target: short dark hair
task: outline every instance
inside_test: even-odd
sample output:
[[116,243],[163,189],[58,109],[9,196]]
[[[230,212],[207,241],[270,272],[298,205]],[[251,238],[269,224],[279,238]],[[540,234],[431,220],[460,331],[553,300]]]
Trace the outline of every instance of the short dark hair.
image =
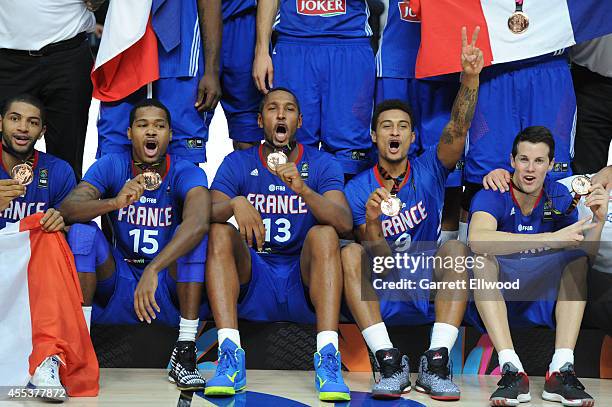
[[12,103],[17,102],[21,102],[26,103],[35,107],[39,109],[41,118],[41,123],[43,126],[46,122],[46,110],[41,100],[30,94],[24,93],[11,97],[7,98],[2,105],[1,114],[4,117]]
[[130,112],[129,123],[130,127],[132,126],[135,119],[135,115],[138,109],[148,107],[156,107],[163,110],[165,112],[169,127],[171,128],[171,116],[170,112],[166,106],[158,100],[153,98],[147,98],[149,99],[144,99],[138,103],[134,105]]
[[555,148],[555,142],[552,134],[549,129],[543,126],[531,126],[522,130],[514,139],[512,150],[512,157],[516,158],[518,151],[518,144],[522,142],[539,143],[545,143],[549,148],[548,156],[550,161],[554,160]]
[[263,111],[263,108],[265,104],[267,97],[274,92],[281,91],[287,92],[287,93],[291,94],[294,99],[296,105],[298,110],[298,114],[301,114],[301,110],[300,106],[299,101],[295,93],[291,90],[287,88],[283,87],[277,87],[270,89],[268,93],[261,99],[259,106],[259,111],[260,115]]
[[371,123],[371,130],[374,131],[376,130],[377,122],[380,115],[384,112],[390,110],[399,110],[403,111],[408,114],[410,118],[411,128],[414,129],[414,116],[412,110],[408,104],[403,101],[399,99],[387,99],[377,105],[374,110]]

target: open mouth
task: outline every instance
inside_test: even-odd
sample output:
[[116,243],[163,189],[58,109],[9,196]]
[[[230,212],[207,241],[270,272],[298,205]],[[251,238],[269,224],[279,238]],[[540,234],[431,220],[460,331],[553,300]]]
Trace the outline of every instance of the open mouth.
[[275,138],[277,142],[284,143],[287,139],[287,127],[284,123],[280,123],[276,125],[275,130]]
[[27,135],[17,134],[13,134],[13,138],[14,142],[17,146],[26,146],[30,143],[30,139]]
[[534,176],[526,175],[528,176],[524,176],[523,179],[526,183],[530,184],[534,182],[536,179],[536,177]]
[[399,152],[400,148],[400,142],[396,140],[393,140],[389,142],[389,151],[393,154]]
[[146,140],[144,146],[144,152],[147,157],[152,158],[156,157],[156,156],[158,152],[158,144],[156,140]]

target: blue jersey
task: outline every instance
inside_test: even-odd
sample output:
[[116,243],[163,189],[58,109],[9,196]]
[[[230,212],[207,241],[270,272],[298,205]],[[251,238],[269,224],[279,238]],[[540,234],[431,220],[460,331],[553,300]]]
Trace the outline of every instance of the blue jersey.
[[[114,244],[126,261],[132,264],[144,266],[154,258],[166,245],[171,239],[175,230],[182,221],[182,207],[188,191],[196,187],[208,187],[205,172],[190,162],[167,155],[167,169],[161,185],[156,191],[145,191],[139,201],[110,213],[110,219],[114,235]],[[116,197],[126,182],[135,176],[134,170],[130,154],[108,154],[96,161],[87,172],[83,180],[96,188],[101,194],[102,199]]]
[[[270,172],[263,160],[263,145],[243,151],[234,151],[226,157],[219,168],[212,184],[211,189],[220,191],[230,197],[243,196],[250,202],[261,215],[266,231],[264,246],[264,252],[288,255],[296,255],[300,254],[306,236],[311,227],[318,223],[303,199],[282,182],[280,178]],[[305,182],[311,189],[320,194],[333,190],[342,191],[344,175],[339,165],[332,156],[314,148],[298,144],[299,153],[296,162],[297,168]]]
[[420,44],[420,32],[421,26],[420,21],[410,8],[407,2],[400,0],[383,0],[387,12],[382,14],[380,27],[381,33],[378,52],[376,58],[377,77],[398,78],[414,78],[416,59]]
[[280,0],[280,5],[274,28],[279,34],[300,37],[322,37],[359,38],[372,36],[372,31],[368,23],[369,9],[366,0]]
[[[67,162],[51,155],[35,151],[33,164],[34,176],[32,183],[27,186],[25,196],[18,197],[12,200],[7,208],[0,212],[0,229],[4,228],[7,223],[14,223],[32,214],[45,212],[50,208],[57,208],[63,200],[76,185],[76,179],[73,170]],[[0,143],[0,179],[10,179],[2,161],[2,148]]]
[[[392,249],[404,251],[409,248],[411,241],[436,242],[439,236],[446,180],[450,172],[438,159],[436,145],[425,151],[422,155],[409,162],[409,168],[397,196],[402,201],[402,207],[399,214],[392,217],[381,215],[382,228],[384,236]],[[369,197],[377,188],[384,187],[383,179],[378,170],[378,166],[373,168],[358,175],[348,183],[345,192],[353,214],[353,218],[355,227],[365,224],[366,204]]]
[[248,11],[252,11],[256,10],[257,6],[257,0],[222,0],[222,17],[224,21],[235,16],[242,14]]
[[160,78],[195,77],[198,73],[198,69],[203,70],[203,62],[202,41],[200,31],[197,0],[153,0],[152,7],[152,26],[158,40],[158,51]]
[[481,190],[474,197],[471,203],[470,216],[479,211],[487,212],[497,220],[497,230],[510,233],[535,234],[540,233],[553,232],[570,225],[578,221],[578,210],[573,210],[569,215],[564,214],[572,202],[572,197],[565,186],[552,180],[547,177],[541,192],[530,215],[524,215],[514,195],[514,190],[511,185],[510,192],[503,193],[491,190]]

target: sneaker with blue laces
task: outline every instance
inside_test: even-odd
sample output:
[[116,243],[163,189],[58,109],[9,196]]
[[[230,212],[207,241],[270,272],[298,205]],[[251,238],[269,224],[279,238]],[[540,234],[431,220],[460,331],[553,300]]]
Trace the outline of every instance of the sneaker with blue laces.
[[341,370],[341,359],[340,352],[330,343],[314,354],[315,378],[315,386],[319,394],[320,401],[349,401],[351,397],[349,388],[344,382]]
[[228,338],[226,338],[218,349],[219,356],[215,375],[208,381],[204,392],[206,396],[234,396],[236,393],[245,389],[246,385],[245,353],[243,349],[238,347],[235,343]]

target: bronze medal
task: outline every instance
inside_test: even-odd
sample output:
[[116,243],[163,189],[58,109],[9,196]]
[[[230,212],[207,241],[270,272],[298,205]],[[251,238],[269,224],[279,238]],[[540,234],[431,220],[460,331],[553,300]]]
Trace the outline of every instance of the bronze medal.
[[402,201],[396,196],[391,194],[391,197],[381,202],[381,212],[387,216],[394,216],[398,215],[401,209]]
[[157,190],[160,186],[162,182],[162,177],[156,172],[148,170],[142,173],[145,183],[144,188],[148,191],[152,191]]
[[276,151],[278,152],[273,152],[268,155],[267,160],[267,164],[268,168],[272,171],[276,171],[277,166],[280,165],[287,163],[288,159],[286,154],[280,151]]
[[577,176],[572,180],[571,185],[573,192],[580,196],[588,195],[591,185],[591,181],[588,177],[584,176]]
[[13,167],[11,171],[11,177],[22,185],[25,186],[29,185],[33,180],[34,176],[34,172],[32,166],[27,163],[21,163],[23,164],[18,164]]
[[521,12],[514,12],[508,19],[508,27],[511,32],[515,34],[522,34],[528,29],[529,25],[529,17],[525,13]]

